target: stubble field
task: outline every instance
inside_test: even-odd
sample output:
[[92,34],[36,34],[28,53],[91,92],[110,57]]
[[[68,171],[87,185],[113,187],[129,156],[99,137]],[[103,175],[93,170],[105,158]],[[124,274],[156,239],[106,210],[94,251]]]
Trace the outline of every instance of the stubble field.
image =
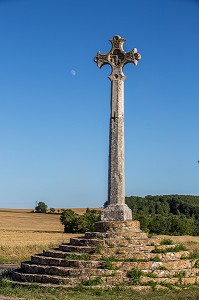
[[[70,237],[75,235],[69,234],[65,234],[63,225],[60,224],[59,217],[61,216],[54,214],[45,214],[33,213],[29,210],[0,209],[0,263],[17,263],[23,260],[29,259],[32,254],[38,253],[43,251],[43,249],[55,247],[64,242],[69,241]],[[84,213],[86,209],[76,209],[76,212],[80,213]]]

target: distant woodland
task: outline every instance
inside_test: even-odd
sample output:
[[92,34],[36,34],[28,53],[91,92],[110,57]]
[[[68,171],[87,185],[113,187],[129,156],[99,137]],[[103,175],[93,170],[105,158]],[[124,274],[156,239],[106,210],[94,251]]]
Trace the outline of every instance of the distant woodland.
[[160,234],[177,235],[199,235],[199,196],[185,195],[163,195],[153,196],[149,195],[145,197],[135,197],[137,196],[126,197],[126,203],[132,210],[133,215],[133,219],[140,221],[141,225],[141,229],[150,233]]

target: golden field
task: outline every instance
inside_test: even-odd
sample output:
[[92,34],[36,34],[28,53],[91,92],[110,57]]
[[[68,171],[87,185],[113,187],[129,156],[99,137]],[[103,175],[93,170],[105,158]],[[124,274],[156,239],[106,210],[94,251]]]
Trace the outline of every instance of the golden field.
[[[17,263],[23,260],[28,260],[32,254],[42,252],[43,249],[56,247],[61,243],[69,241],[70,237],[75,235],[63,233],[64,229],[63,225],[60,223],[59,218],[61,216],[54,214],[47,214],[31,213],[31,210],[13,209],[0,209],[0,263]],[[79,213],[84,213],[86,209],[73,209]]]
[[171,239],[175,242],[173,243],[179,244],[181,243],[185,245],[188,249],[192,250],[196,250],[199,251],[199,236],[172,236],[164,235],[160,235],[158,236],[166,239]]

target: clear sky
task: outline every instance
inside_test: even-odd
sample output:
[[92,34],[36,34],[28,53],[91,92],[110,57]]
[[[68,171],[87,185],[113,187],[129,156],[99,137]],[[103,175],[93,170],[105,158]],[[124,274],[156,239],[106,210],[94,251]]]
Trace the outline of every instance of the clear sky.
[[110,82],[107,76],[111,73],[108,65],[99,70],[93,60],[99,50],[105,54],[112,48],[109,39],[117,34],[127,39],[124,48],[127,52],[136,47],[143,57],[137,67],[132,64],[125,65],[124,72],[127,77],[125,84],[125,151],[126,195],[188,194],[199,195],[199,140],[198,136],[199,126],[199,1],[189,0],[102,0],[98,1],[86,0],[0,0],[0,207],[32,208],[36,201],[43,201],[50,207],[95,207],[102,206],[107,197],[108,142],[110,103]]

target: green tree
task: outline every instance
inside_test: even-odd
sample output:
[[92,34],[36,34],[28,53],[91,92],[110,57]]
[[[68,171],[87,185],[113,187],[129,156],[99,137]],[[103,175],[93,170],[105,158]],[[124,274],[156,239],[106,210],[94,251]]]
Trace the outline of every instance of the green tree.
[[43,202],[38,202],[38,204],[35,208],[35,212],[40,213],[46,213],[48,208],[48,206]]
[[55,212],[55,208],[50,208],[49,211],[50,213],[54,214]]

